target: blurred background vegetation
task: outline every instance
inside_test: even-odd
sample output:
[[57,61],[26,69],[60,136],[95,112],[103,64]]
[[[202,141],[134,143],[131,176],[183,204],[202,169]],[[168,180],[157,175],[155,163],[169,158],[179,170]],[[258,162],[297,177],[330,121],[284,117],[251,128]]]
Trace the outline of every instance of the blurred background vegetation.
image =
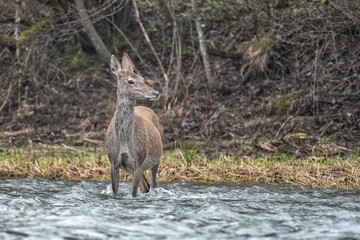
[[[310,155],[319,154],[329,156],[359,150],[360,134],[360,5],[358,0],[321,1],[317,0],[227,0],[223,1],[207,0],[196,1],[160,0],[86,0],[67,1],[63,0],[21,0],[11,1],[1,0],[0,5],[0,137],[2,146],[20,146],[37,143],[102,146],[105,131],[113,114],[116,100],[116,82],[109,70],[109,53],[121,57],[124,52],[129,54],[138,72],[145,77],[147,83],[162,93],[162,98],[155,103],[142,102],[138,104],[151,106],[160,117],[165,125],[165,140],[167,149],[177,144],[186,148],[186,142],[206,142],[208,151],[224,151],[233,155],[275,154]],[[202,39],[211,69],[205,72],[203,50],[199,47]],[[201,40],[195,19],[199,21],[203,36]],[[197,4],[198,11],[194,13],[193,3]]]

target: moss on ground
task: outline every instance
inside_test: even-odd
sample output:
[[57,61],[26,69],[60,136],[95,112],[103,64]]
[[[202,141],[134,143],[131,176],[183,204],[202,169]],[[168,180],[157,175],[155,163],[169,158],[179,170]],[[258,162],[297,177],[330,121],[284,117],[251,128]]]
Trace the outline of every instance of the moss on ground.
[[310,97],[296,98],[295,99],[290,96],[285,95],[278,98],[266,105],[265,106],[265,110],[271,114],[275,114],[277,116],[282,116],[291,113],[300,108],[305,108],[309,107],[312,103],[312,99]]
[[64,70],[67,72],[81,72],[87,74],[95,72],[100,72],[105,69],[105,64],[99,59],[97,55],[92,55],[83,51],[82,47],[80,43],[73,43],[72,38],[71,38],[66,46],[65,51],[64,57],[65,61],[64,66]]
[[35,24],[29,29],[22,32],[21,33],[19,37],[20,41],[25,42],[30,40],[37,35],[42,32],[43,28],[43,26],[49,22],[47,19],[44,19],[39,22]]
[[254,52],[259,52],[259,54],[263,54],[267,52],[273,46],[274,42],[274,41],[267,37],[263,37],[259,39],[255,39],[251,44],[251,46]]

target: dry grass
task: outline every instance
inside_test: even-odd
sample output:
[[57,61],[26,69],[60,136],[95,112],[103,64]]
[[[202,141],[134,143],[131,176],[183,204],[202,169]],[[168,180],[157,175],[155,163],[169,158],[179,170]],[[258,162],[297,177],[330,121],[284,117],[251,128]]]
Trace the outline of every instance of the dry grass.
[[64,146],[58,146],[36,145],[38,146],[28,147],[20,149],[13,149],[3,150],[0,154],[0,177],[15,177],[38,178],[63,179],[105,179],[110,165],[104,154],[98,154],[94,148],[90,151]]
[[[252,159],[247,157],[240,157],[220,156],[213,161],[197,154],[195,150],[189,154],[180,149],[176,149],[165,153],[161,161],[158,176],[159,181],[204,182],[247,184],[274,184],[297,185],[304,187],[325,188],[360,189],[360,158],[358,153],[353,153],[343,158],[337,157],[328,158],[322,157],[314,157],[299,159],[285,155]],[[106,155],[102,149],[98,150],[91,148],[76,148],[65,146],[52,146],[39,145],[20,149],[0,149],[0,177],[16,177],[62,179],[92,180],[105,179],[110,179],[110,164]],[[121,172],[120,179],[128,182],[132,177]]]
[[328,159],[317,157],[302,159],[296,159],[285,155],[253,159],[244,157],[238,158],[223,156],[215,160],[209,161],[201,157],[189,165],[183,162],[177,161],[173,154],[168,153],[163,160],[159,172],[160,179],[166,181],[194,181],[215,182],[245,184],[273,184],[296,185],[304,187],[325,188],[360,189],[360,157],[356,154],[350,155],[344,159],[337,157]]

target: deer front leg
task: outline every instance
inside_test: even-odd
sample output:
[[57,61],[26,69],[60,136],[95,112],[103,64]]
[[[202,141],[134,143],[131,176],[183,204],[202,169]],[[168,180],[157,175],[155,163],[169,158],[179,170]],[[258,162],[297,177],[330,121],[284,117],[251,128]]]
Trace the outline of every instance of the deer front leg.
[[111,175],[112,189],[115,195],[119,194],[118,193],[119,179],[119,170],[121,162],[119,159],[113,159],[111,155],[109,155],[109,157],[111,164]]
[[152,179],[151,182],[151,188],[155,188],[157,187],[156,176],[158,169],[159,165],[159,161],[156,165],[151,168]]
[[132,186],[132,196],[135,197],[137,196],[138,189],[140,180],[141,180],[142,174],[143,172],[141,167],[137,167],[139,168],[136,168],[133,175]]

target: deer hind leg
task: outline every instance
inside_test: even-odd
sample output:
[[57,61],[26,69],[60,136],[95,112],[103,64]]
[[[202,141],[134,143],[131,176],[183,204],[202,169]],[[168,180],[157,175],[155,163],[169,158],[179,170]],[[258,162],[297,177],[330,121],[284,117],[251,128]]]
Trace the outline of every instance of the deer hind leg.
[[159,165],[159,161],[156,165],[151,168],[152,179],[151,182],[151,188],[155,188],[157,187],[156,176],[158,169]]
[[142,193],[148,193],[150,189],[150,185],[147,180],[143,172],[141,177],[140,184],[140,189]]

